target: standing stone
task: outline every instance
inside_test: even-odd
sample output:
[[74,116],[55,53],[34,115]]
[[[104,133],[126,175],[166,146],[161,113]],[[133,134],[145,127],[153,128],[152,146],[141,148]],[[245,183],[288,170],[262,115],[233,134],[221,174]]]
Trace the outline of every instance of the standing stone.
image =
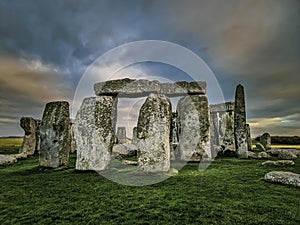
[[35,151],[39,156],[40,152],[40,132],[41,120],[36,120],[37,124],[36,137],[36,151]]
[[49,167],[56,168],[62,166],[67,166],[69,157],[70,147],[70,140],[71,142],[70,133],[69,103],[65,101],[59,101],[47,103],[44,112],[43,117],[40,128],[40,136],[41,140],[40,147],[40,165],[45,167]]
[[218,113],[216,112],[211,112],[211,138],[212,144],[218,146],[220,145],[220,141],[219,138],[220,140],[219,127],[219,120]]
[[235,147],[234,128],[234,115],[233,111],[227,111],[223,113],[221,113],[220,126],[220,133],[222,133],[220,144],[225,152],[227,150],[231,151],[235,151]]
[[118,127],[116,136],[118,141],[118,144],[125,144],[126,142],[126,127]]
[[150,94],[141,108],[138,120],[137,132],[138,142],[138,165],[140,170],[146,172],[166,172],[170,170],[170,130],[172,111],[170,100],[165,95],[157,94]]
[[261,135],[260,139],[260,143],[263,145],[266,150],[272,149],[271,148],[271,137],[269,133],[263,133],[265,134]]
[[76,116],[74,128],[74,134],[77,147],[77,153],[76,170],[97,170],[99,171],[107,169],[110,163],[112,149],[115,137],[114,133],[113,125],[116,118],[113,116],[117,115],[113,111],[117,110],[115,101],[118,99],[112,96],[101,96],[99,97],[95,97],[85,98]]
[[70,119],[70,130],[71,146],[70,153],[75,153],[76,151],[76,143],[74,135],[74,123],[75,123],[74,119]]
[[244,92],[244,87],[240,84],[239,84],[236,89],[235,97],[235,101],[234,122],[234,126],[235,144],[238,158],[248,158],[247,153],[248,149],[247,142],[246,121],[245,99]]
[[22,147],[21,145],[20,153],[24,154],[25,155],[32,155],[35,153],[37,140],[36,137],[37,125],[37,121],[35,120],[31,117],[22,117],[20,120],[20,126],[24,129],[25,133],[23,140]]
[[179,143],[180,159],[184,161],[199,161],[203,158],[211,158],[210,130],[209,110],[207,97],[203,95],[190,95],[192,96],[187,96],[180,99],[177,106],[178,117],[180,125],[179,138]]
[[134,127],[133,130],[132,138],[132,142],[130,142],[134,145],[137,145],[137,127]]
[[179,151],[178,147],[179,143],[179,131],[178,116],[177,112],[172,112],[171,125],[170,145],[170,159],[172,160],[179,159]]
[[248,124],[246,124],[246,129],[247,137],[247,141],[248,151],[251,151],[252,149],[252,141],[251,134],[250,125]]

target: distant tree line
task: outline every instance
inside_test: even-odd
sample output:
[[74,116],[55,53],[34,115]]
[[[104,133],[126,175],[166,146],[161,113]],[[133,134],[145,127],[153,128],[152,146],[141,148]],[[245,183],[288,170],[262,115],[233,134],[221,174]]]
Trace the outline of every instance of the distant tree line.
[[[300,145],[300,137],[298,136],[271,136],[271,143],[274,144],[278,144],[295,145]],[[260,141],[260,136],[259,136],[255,138],[255,141]]]

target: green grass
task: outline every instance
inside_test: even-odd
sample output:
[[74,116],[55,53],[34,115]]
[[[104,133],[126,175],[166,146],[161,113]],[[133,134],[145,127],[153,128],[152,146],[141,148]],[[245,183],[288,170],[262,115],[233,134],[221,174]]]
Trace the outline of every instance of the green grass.
[[[260,166],[262,160],[240,160],[233,158],[218,158],[204,171],[197,171],[198,163],[189,163],[175,176],[168,179],[163,182],[148,186],[138,187],[126,186],[112,182],[94,172],[80,173],[74,173],[75,155],[71,155],[70,168],[62,170],[49,170],[38,167],[38,157],[30,157],[26,160],[21,160],[17,164],[6,167],[0,167],[0,180],[1,184],[0,201],[0,224],[285,224],[300,224],[299,202],[300,196],[300,189],[266,182],[262,179],[265,173],[274,170],[274,168]],[[283,170],[300,173],[300,163],[299,158],[295,167],[279,168]]]
[[2,138],[1,136],[0,141],[0,154],[15,154],[19,153],[20,148],[23,141],[23,138]]

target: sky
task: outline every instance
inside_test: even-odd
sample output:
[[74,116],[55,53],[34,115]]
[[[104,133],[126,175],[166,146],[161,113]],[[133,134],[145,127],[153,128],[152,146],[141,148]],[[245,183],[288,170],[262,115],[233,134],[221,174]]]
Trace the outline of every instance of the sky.
[[[300,135],[300,0],[228,0],[224,1],[216,0],[189,0],[185,1],[173,0],[146,1],[140,0],[131,1],[82,0],[77,1],[67,0],[0,0],[0,108],[0,136],[23,135],[24,131],[19,127],[19,121],[22,116],[29,116],[40,119],[46,103],[50,101],[63,100],[69,101],[73,110],[73,102],[78,86],[93,62],[110,50],[128,43],[145,40],[156,40],[174,43],[192,51],[202,59],[214,74],[226,101],[233,101],[236,84],[244,84],[246,94],[247,116],[253,137],[268,131],[272,135]],[[124,77],[158,79],[162,81],[174,81],[191,79],[186,72],[172,66],[157,62],[139,62],[116,71],[115,67],[133,55],[129,53],[117,58],[110,64],[98,70],[95,82]],[[127,108],[129,100],[121,99],[119,106],[120,125],[136,123],[137,108],[143,103],[144,99],[137,99]],[[184,64],[188,65],[188,60],[167,51],[163,55],[176,58]],[[216,103],[210,93],[208,97],[211,104]],[[147,54],[154,49],[148,48],[140,54]],[[75,102],[75,112],[80,102]],[[203,78],[199,72],[199,80]]]

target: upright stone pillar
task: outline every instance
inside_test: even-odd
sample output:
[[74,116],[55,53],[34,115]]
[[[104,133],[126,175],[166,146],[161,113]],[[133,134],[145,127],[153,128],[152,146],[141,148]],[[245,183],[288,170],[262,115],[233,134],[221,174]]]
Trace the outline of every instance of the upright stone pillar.
[[126,127],[118,127],[116,137],[117,135],[118,144],[125,144],[126,142]]
[[140,170],[146,172],[165,172],[169,171],[170,167],[170,130],[172,111],[170,100],[165,95],[157,94],[150,94],[141,108],[138,120],[137,132],[138,150],[138,165]]
[[115,122],[116,101],[117,101],[116,97],[110,96],[101,96],[97,97],[92,97],[84,99],[82,104],[76,116],[74,128],[74,133],[77,149],[77,153],[76,170],[95,170],[99,171],[107,169],[110,163],[111,158],[111,154],[115,136],[113,125]]
[[248,151],[251,151],[252,149],[252,141],[251,134],[250,125],[248,124],[246,124],[246,129],[247,137],[247,141]]
[[220,139],[219,130],[219,122],[218,113],[216,112],[211,112],[211,140],[212,144],[218,146],[220,145],[220,142],[219,137]]
[[260,139],[260,143],[263,145],[266,150],[271,149],[271,137],[269,133],[263,133],[265,134],[261,135]]
[[74,123],[75,123],[74,119],[71,119],[70,122],[70,130],[71,144],[70,153],[75,153],[76,151],[76,144],[74,134]]
[[49,167],[56,168],[62,166],[67,166],[69,157],[70,147],[70,130],[69,107],[69,103],[65,101],[59,101],[47,103],[44,112],[43,117],[40,128],[40,136],[41,140],[40,147],[40,165],[45,167]]
[[220,121],[222,133],[223,135],[221,139],[220,144],[225,152],[227,150],[235,151],[235,146],[234,127],[234,115],[233,111],[226,111],[226,112],[222,114]]
[[41,120],[36,120],[37,124],[36,135],[36,149],[35,151],[39,156],[40,152],[40,130],[39,132],[41,124]]
[[178,117],[180,125],[179,138],[179,143],[180,159],[184,161],[200,161],[203,157],[207,158],[211,158],[210,130],[209,110],[207,97],[203,95],[192,95],[181,98],[177,106]]
[[177,112],[172,112],[171,125],[170,145],[170,159],[172,160],[179,159],[179,151],[178,147],[179,143],[179,131],[178,116]]
[[22,117],[20,120],[20,126],[24,129],[25,133],[23,140],[22,147],[21,145],[20,153],[21,153],[27,156],[28,155],[32,155],[35,153],[37,140],[36,137],[37,127],[37,121],[35,120],[31,117]]
[[235,101],[234,122],[234,131],[237,155],[240,158],[248,158],[248,154],[247,153],[248,149],[247,142],[246,121],[245,99],[244,92],[244,87],[240,84],[239,84],[236,89],[235,97]]
[[134,145],[137,145],[137,127],[134,127],[133,130],[132,138],[132,142],[130,142]]

